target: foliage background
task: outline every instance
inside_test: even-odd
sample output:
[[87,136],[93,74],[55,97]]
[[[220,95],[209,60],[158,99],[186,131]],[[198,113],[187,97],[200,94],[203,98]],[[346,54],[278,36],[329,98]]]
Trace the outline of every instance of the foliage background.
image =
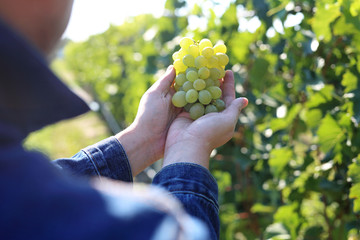
[[[62,73],[66,72],[71,83],[86,90],[91,98],[101,103],[100,108],[108,108],[121,127],[125,127],[134,119],[141,96],[171,62],[171,54],[177,50],[180,37],[187,36],[197,39],[208,38],[215,42],[221,39],[227,44],[230,61],[228,68],[235,72],[237,96],[247,96],[251,104],[241,114],[234,138],[214,153],[211,162],[211,169],[219,184],[221,239],[359,239],[360,219],[360,135],[359,131],[360,111],[360,1],[306,0],[299,1],[281,0],[233,0],[222,15],[215,13],[219,2],[208,0],[199,1],[193,6],[182,0],[167,0],[164,15],[159,19],[147,14],[128,19],[123,25],[110,27],[105,33],[93,36],[84,42],[75,43],[71,42],[66,45],[64,58],[58,61]],[[99,134],[92,137],[77,136],[79,138],[94,141],[111,133],[97,117],[95,126],[100,126]],[[44,132],[30,136],[26,144],[32,147],[39,137],[48,138]],[[71,150],[85,142],[63,139],[73,142]],[[196,29],[190,26],[195,22],[201,22],[205,25]],[[254,21],[260,23],[258,28],[249,29],[250,23]],[[292,25],[290,19],[295,16],[301,20]],[[39,146],[56,157],[48,146]]]

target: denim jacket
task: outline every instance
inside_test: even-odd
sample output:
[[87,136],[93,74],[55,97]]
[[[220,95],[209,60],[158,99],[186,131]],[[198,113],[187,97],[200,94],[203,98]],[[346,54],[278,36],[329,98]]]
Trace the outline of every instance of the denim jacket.
[[183,163],[173,164],[162,169],[155,177],[151,186],[132,185],[132,175],[129,163],[124,149],[115,137],[111,137],[91,146],[85,148],[71,158],[61,159],[51,162],[42,154],[25,150],[22,146],[22,141],[29,133],[49,124],[84,113],[88,110],[87,105],[67,88],[49,69],[44,59],[29,43],[0,21],[0,239],[77,239],[168,239],[217,239],[219,235],[219,226],[216,182],[208,170],[196,164]]

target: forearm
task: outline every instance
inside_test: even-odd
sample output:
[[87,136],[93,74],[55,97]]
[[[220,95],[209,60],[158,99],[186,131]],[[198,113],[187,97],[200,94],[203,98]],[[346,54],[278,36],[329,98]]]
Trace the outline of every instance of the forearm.
[[153,183],[154,185],[158,185],[164,188],[181,201],[185,209],[189,214],[202,220],[208,227],[211,239],[218,239],[219,235],[219,229],[218,200],[218,190],[216,181],[209,171],[203,167],[199,165],[187,162],[171,164],[163,168],[155,177]]

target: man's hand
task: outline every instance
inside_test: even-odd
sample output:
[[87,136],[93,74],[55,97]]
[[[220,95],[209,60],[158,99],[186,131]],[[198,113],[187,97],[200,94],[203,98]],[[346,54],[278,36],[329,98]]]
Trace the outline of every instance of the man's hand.
[[148,89],[141,99],[136,117],[133,123],[126,129],[116,135],[123,146],[128,156],[133,175],[135,176],[157,160],[163,157],[165,142],[168,130],[171,123],[180,111],[172,105],[171,100],[174,90],[170,87],[175,77],[175,69],[170,65],[165,74]]
[[169,130],[165,147],[164,166],[178,162],[190,162],[198,164],[208,168],[209,157],[213,149],[224,144],[232,138],[234,131],[241,109],[247,106],[248,102],[247,98],[241,98],[235,99],[234,78],[232,71],[227,71],[222,85],[223,95],[223,99],[226,104],[226,108],[223,112],[207,114],[194,121],[190,118],[189,113],[183,112],[179,114],[172,124]]

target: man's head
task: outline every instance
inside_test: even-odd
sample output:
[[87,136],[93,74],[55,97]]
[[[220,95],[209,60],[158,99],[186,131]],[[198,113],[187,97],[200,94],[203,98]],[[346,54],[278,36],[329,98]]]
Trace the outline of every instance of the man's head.
[[46,55],[50,53],[63,33],[68,23],[72,7],[73,0],[0,0],[0,18],[21,34]]

